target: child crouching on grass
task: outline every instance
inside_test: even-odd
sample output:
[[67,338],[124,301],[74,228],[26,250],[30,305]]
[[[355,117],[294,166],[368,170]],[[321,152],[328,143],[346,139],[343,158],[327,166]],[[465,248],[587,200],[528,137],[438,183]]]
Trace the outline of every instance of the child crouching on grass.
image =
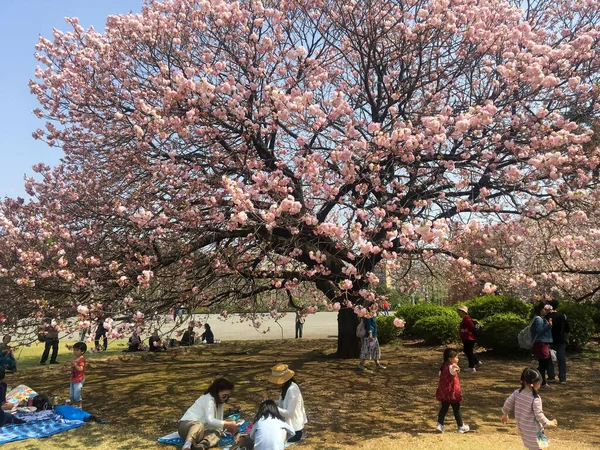
[[70,393],[71,403],[75,404],[78,408],[82,408],[82,388],[85,382],[85,368],[86,362],[83,356],[87,350],[86,344],[82,342],[78,342],[71,347],[69,347],[72,351],[75,358],[71,362]]
[[444,432],[444,420],[450,406],[452,406],[459,433],[465,433],[470,431],[470,427],[464,424],[461,416],[460,407],[460,402],[463,400],[458,373],[460,372],[458,353],[455,349],[447,348],[444,352],[444,361],[440,370],[438,387],[436,394],[436,399],[441,402],[441,408],[438,415],[438,423],[435,429],[440,432]]
[[521,375],[521,388],[514,391],[506,401],[502,409],[503,415],[501,420],[505,425],[508,421],[508,416],[509,412],[514,411],[516,423],[522,440],[525,447],[529,450],[535,450],[548,448],[549,442],[545,434],[544,426],[557,427],[557,420],[549,420],[544,414],[542,408],[542,402],[538,392],[542,384],[542,375],[536,369],[526,368]]

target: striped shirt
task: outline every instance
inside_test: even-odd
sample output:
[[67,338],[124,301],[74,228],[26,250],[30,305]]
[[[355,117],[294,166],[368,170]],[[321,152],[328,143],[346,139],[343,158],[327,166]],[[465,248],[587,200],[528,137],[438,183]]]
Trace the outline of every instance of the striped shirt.
[[548,441],[545,435],[543,427],[551,423],[544,414],[542,408],[542,402],[540,397],[534,397],[532,392],[527,390],[520,391],[516,389],[506,401],[502,409],[505,415],[514,410],[515,419],[520,435],[525,446],[529,450],[535,450],[548,447]]

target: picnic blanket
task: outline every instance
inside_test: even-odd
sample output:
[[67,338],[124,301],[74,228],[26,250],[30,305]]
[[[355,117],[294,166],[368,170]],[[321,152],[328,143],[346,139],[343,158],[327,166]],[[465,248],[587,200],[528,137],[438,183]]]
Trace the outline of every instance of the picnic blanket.
[[[158,442],[179,446],[183,446],[184,442],[179,436],[178,432],[174,432],[165,436],[158,438]],[[224,435],[219,441],[217,445],[219,447],[229,447],[234,443],[235,439],[235,435]],[[247,421],[239,425],[239,432],[244,434],[252,422],[247,422]]]
[[20,385],[10,390],[6,395],[6,402],[11,403],[19,403],[20,401],[27,400],[31,396],[37,395],[37,393],[32,389],[25,385]]
[[5,426],[0,429],[0,444],[33,438],[44,438],[64,431],[82,426],[85,422],[78,420],[69,420],[65,419],[54,411],[49,410],[37,413],[17,413],[16,416],[21,419],[27,422],[23,424],[14,424]]

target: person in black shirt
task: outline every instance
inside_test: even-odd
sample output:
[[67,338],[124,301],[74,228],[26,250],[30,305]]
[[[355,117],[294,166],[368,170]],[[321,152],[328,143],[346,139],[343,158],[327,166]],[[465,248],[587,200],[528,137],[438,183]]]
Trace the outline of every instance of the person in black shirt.
[[[547,316],[552,319],[552,333],[553,343],[551,344],[551,348],[556,351],[556,355],[558,364],[559,380],[561,384],[566,384],[567,365],[566,364],[566,346],[568,342],[570,330],[567,316],[557,310],[559,305],[558,300],[553,300],[548,303],[553,307],[553,311]],[[555,381],[555,371],[554,364],[552,361],[548,368],[548,381]]]
[[104,318],[100,317],[97,321],[97,326],[94,339],[96,352],[101,350],[99,341],[102,337],[103,343],[102,349],[106,352],[108,343],[107,334],[107,330],[104,326]]
[[201,340],[206,342],[208,344],[213,344],[214,342],[214,335],[209,324],[205,324],[205,331],[201,336]]
[[194,327],[190,326],[184,333],[181,340],[180,345],[183,346],[190,346],[194,345],[195,336]]
[[149,351],[154,352],[165,351],[166,349],[163,342],[162,341],[159,336],[158,331],[159,330],[154,330],[150,338],[149,339]]

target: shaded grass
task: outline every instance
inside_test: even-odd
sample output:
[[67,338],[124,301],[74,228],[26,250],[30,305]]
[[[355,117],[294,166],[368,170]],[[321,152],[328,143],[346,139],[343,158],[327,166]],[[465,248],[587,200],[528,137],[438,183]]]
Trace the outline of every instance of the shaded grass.
[[[226,376],[237,384],[230,406],[239,407],[245,419],[251,419],[264,394],[276,399],[278,391],[266,381],[271,368],[276,362],[286,362],[295,370],[304,395],[309,423],[306,428],[310,439],[296,446],[300,449],[338,449],[353,448],[376,449],[522,449],[514,421],[509,427],[499,424],[500,409],[505,399],[518,385],[522,367],[534,364],[534,360],[481,355],[485,365],[480,372],[460,375],[465,399],[462,410],[465,422],[471,425],[473,433],[462,435],[448,432],[443,435],[434,434],[438,406],[435,395],[442,349],[410,344],[383,347],[383,358],[389,369],[358,372],[355,360],[339,360],[328,356],[336,349],[334,340],[287,340],[282,341],[245,341],[193,348],[188,356],[179,348],[163,354],[101,354],[90,357],[84,391],[84,408],[109,422],[105,425],[92,424],[42,440],[33,440],[10,444],[10,448],[35,450],[96,448],[101,449],[175,449],[155,442],[156,438],[175,430],[177,420],[215,377]],[[598,448],[600,444],[600,425],[592,418],[600,416],[600,406],[596,400],[600,391],[595,375],[600,367],[599,359],[586,357],[585,353],[573,356],[570,362],[569,384],[542,394],[546,415],[558,419],[560,428],[547,430],[554,448],[570,450]],[[32,367],[9,376],[9,384],[25,383],[40,392],[65,398],[68,394],[68,360],[65,354],[62,365]],[[449,414],[446,425],[448,430],[455,429]]]

